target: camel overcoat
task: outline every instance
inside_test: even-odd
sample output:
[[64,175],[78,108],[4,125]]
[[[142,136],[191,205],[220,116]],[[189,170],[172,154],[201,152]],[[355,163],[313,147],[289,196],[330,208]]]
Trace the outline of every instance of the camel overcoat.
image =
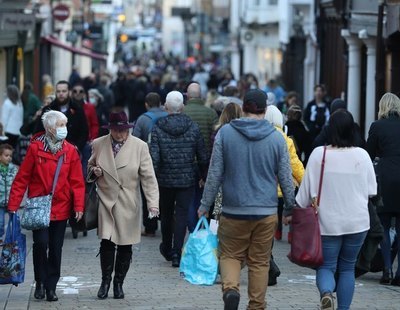
[[140,243],[142,219],[142,203],[140,191],[140,185],[141,183],[147,202],[147,208],[159,208],[159,190],[147,144],[139,139],[130,135],[114,159],[113,151],[112,151],[111,134],[95,139],[92,144],[92,154],[88,163],[88,169],[89,183],[94,175],[91,170],[97,165],[102,169],[103,175],[96,179],[98,189],[99,201],[99,218],[98,235],[100,239],[105,239],[110,240],[118,245],[127,245]]

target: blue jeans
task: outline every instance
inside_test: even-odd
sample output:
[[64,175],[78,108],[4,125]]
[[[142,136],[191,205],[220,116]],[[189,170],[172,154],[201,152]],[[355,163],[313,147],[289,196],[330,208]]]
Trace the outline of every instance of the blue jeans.
[[[332,293],[336,286],[336,290],[338,305],[338,310],[350,309],[354,291],[355,283],[355,266],[359,252],[367,234],[367,231],[359,233],[336,236],[322,236],[322,242],[324,262],[322,266],[317,269],[316,280],[318,289],[322,297],[326,293]],[[337,270],[337,283],[335,283],[335,274]]]
[[4,230],[5,223],[5,217],[6,209],[0,207],[0,239],[3,239],[4,241],[3,235],[4,237],[5,229]]

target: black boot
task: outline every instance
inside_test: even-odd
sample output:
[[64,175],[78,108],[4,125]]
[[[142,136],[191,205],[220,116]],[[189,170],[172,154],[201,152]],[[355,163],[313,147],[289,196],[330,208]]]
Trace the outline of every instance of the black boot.
[[112,277],[112,273],[114,269],[115,251],[115,249],[109,249],[105,250],[101,248],[100,251],[100,258],[102,274],[102,280],[100,288],[99,288],[97,296],[101,299],[104,299],[108,297],[108,292],[110,288],[110,285]]
[[128,271],[130,266],[132,256],[132,252],[125,252],[117,251],[115,268],[115,272],[113,284],[114,298],[117,299],[123,299],[124,297],[124,293],[122,288],[123,282]]
[[44,284],[38,281],[37,280],[34,294],[34,298],[37,299],[44,299],[45,295],[45,289]]

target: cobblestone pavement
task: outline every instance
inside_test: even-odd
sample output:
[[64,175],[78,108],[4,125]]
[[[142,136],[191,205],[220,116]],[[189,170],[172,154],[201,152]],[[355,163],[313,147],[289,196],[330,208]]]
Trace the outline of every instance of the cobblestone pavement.
[[[111,298],[104,300],[98,300],[96,296],[101,279],[99,260],[97,256],[99,244],[95,231],[90,231],[87,237],[79,235],[78,239],[74,240],[68,227],[63,250],[62,275],[57,290],[59,302],[38,301],[33,298],[34,285],[32,261],[31,232],[26,232],[28,244],[28,252],[25,282],[17,287],[6,285],[0,286],[0,307],[10,310],[19,309],[134,309],[142,310],[149,309],[180,309],[184,310],[217,309],[223,309],[222,296],[219,285],[209,286],[198,286],[192,285],[180,278],[178,269],[172,268],[170,264],[164,260],[158,251],[160,240],[159,231],[155,238],[144,237],[141,244],[134,249],[133,263],[124,284],[125,299],[121,300],[112,299],[112,287],[110,291]],[[289,249],[288,243],[284,240],[274,244],[274,256],[282,272],[277,285],[269,288],[267,292],[268,309],[319,309],[318,294],[315,284],[315,273],[311,270],[299,267],[290,263],[286,257]],[[400,287],[378,285],[380,274],[376,273],[369,273],[357,279],[355,294],[351,310],[372,309],[388,310],[393,309],[400,309]],[[239,309],[245,309],[247,302],[247,274],[243,271],[241,283],[242,296]]]

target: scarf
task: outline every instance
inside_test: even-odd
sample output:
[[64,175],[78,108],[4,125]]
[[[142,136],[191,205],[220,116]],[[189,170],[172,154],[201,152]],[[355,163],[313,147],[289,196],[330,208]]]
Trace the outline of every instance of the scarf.
[[61,140],[62,141],[53,142],[51,138],[49,136],[45,135],[44,137],[44,141],[43,142],[45,145],[44,149],[46,150],[48,149],[53,154],[55,154],[62,149],[62,147],[63,141]]
[[114,159],[122,147],[124,145],[125,141],[119,142],[115,141],[111,136],[112,142],[112,148],[114,157]]

